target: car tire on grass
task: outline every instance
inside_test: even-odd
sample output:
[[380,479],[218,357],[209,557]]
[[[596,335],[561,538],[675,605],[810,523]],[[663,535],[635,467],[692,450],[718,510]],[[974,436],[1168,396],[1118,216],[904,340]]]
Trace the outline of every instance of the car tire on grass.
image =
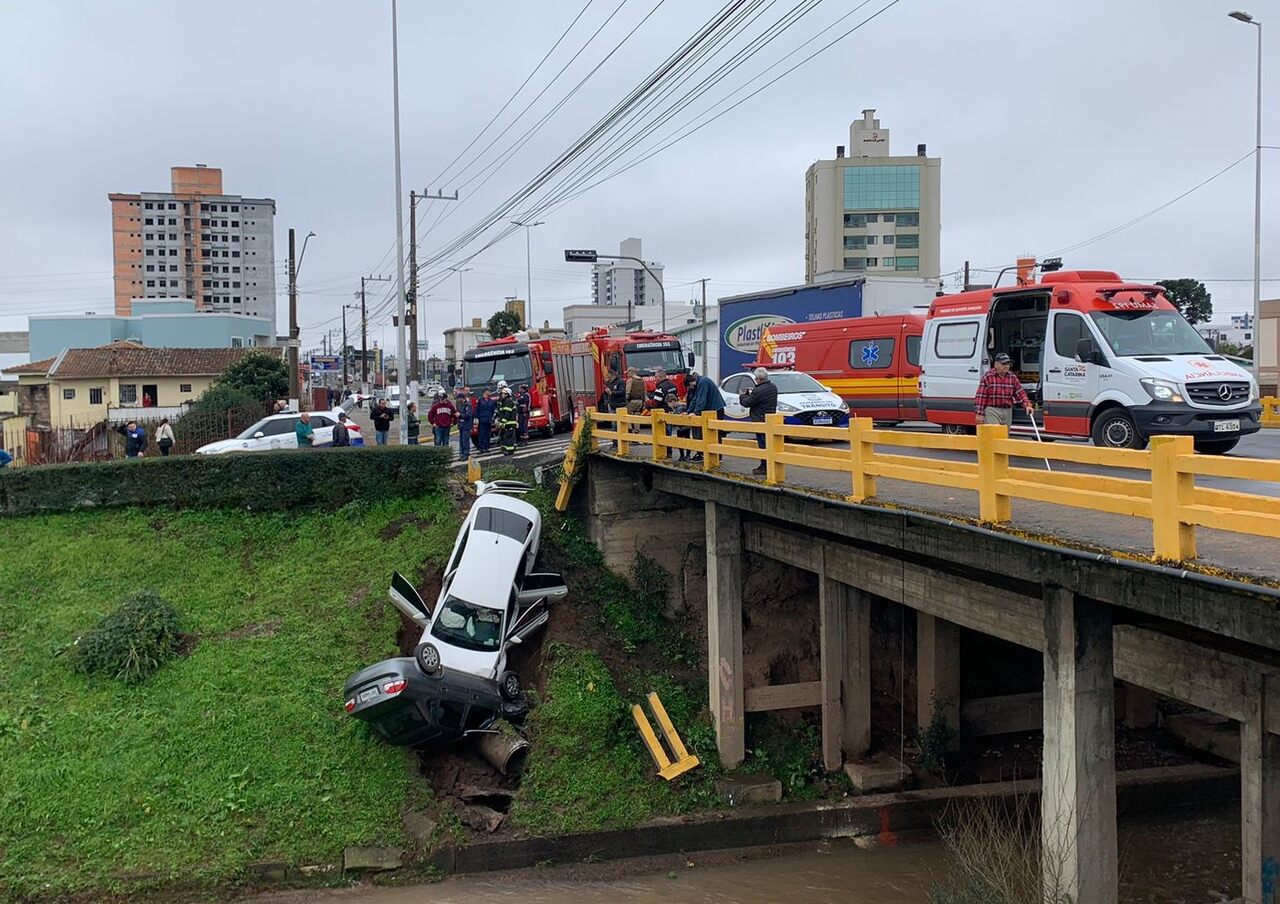
[[518,674],[512,670],[507,670],[500,677],[498,682],[499,692],[503,699],[510,702],[514,702],[520,699],[522,692],[521,682]]

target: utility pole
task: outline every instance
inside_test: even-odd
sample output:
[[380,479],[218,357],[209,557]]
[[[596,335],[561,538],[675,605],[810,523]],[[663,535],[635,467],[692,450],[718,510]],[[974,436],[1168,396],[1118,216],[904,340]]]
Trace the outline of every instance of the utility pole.
[[425,199],[429,200],[454,201],[458,200],[458,192],[454,191],[452,195],[446,195],[441,191],[432,193],[428,187],[421,193],[410,192],[410,235],[409,266],[410,284],[409,297],[410,311],[408,315],[410,328],[410,358],[411,364],[410,379],[415,382],[419,379],[420,363],[418,358],[419,270],[417,265],[416,202]]
[[350,304],[344,304],[342,307],[342,350],[343,372],[343,385],[345,389],[349,384],[349,377],[348,373],[349,361],[349,347],[346,314],[347,309],[353,309],[357,306]]
[[296,268],[295,251],[295,230],[291,227],[288,231],[288,293],[289,315],[288,367],[289,375],[289,396],[293,409],[297,411],[298,405],[292,401],[300,397],[298,352],[299,330],[297,310]]
[[527,274],[526,297],[526,315],[524,327],[528,329],[535,328],[532,312],[531,287],[531,255],[530,232],[531,228],[545,224],[545,221],[527,222],[511,219],[510,223],[524,228],[526,235],[526,264]]
[[390,277],[379,277],[370,276],[361,278],[360,298],[361,320],[362,354],[361,370],[362,376],[362,389],[366,392],[368,391],[367,332],[367,316],[366,283],[371,282],[391,282]]
[[702,359],[703,377],[709,377],[707,363],[709,354],[707,340],[707,308],[706,285],[709,280],[706,277],[698,281],[701,283],[701,304],[702,310],[701,325]]

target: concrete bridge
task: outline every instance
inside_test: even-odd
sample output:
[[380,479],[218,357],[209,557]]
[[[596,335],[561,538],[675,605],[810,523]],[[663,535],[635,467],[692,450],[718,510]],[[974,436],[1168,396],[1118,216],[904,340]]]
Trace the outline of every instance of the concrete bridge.
[[[852,503],[812,492],[626,457],[595,454],[574,500],[610,564],[623,569],[642,551],[678,572],[674,603],[696,617],[705,610],[710,697],[720,758],[731,768],[744,760],[746,713],[800,707],[820,709],[823,764],[830,770],[864,762],[872,748],[875,646],[883,646],[885,613],[896,619],[902,648],[897,703],[923,730],[937,711],[958,733],[1033,727],[1036,713],[1043,731],[1042,823],[1047,885],[1070,901],[1103,904],[1117,900],[1115,722],[1154,714],[1154,695],[1168,696],[1240,723],[1243,900],[1260,904],[1277,881],[1280,843],[1280,591],[1162,566],[1036,542],[947,517]],[[758,644],[773,598],[744,591],[762,568],[783,569],[784,584],[812,588],[805,631],[816,629],[816,660],[805,680],[771,683],[744,666],[744,651]],[[1010,663],[1040,654],[1043,692],[975,701],[962,698],[961,648],[980,642],[989,661],[992,643]]]

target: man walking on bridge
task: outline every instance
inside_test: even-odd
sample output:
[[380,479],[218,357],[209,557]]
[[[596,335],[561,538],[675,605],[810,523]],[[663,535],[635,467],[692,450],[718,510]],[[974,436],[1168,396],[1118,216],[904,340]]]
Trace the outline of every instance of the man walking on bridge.
[[1002,352],[995,356],[993,368],[981,377],[975,399],[976,424],[995,424],[1012,425],[1012,410],[1015,403],[1021,404],[1029,417],[1033,417],[1033,406],[1017,375],[1012,373],[1010,356]]

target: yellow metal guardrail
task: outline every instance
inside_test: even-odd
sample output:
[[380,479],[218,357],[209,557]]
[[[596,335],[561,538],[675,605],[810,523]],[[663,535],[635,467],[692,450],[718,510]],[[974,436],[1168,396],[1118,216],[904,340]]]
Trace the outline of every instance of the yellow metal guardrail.
[[1280,398],[1271,396],[1261,398],[1262,409],[1261,422],[1263,427],[1280,427]]
[[632,716],[639,732],[657,767],[659,776],[670,781],[700,764],[698,758],[687,751],[657,694],[651,691],[646,697],[670,751],[670,756],[660,742],[640,704],[632,705]]
[[[665,460],[672,449],[701,453],[703,470],[717,469],[723,458],[741,458],[765,463],[765,484],[783,484],[788,466],[846,473],[850,480],[849,500],[857,502],[876,497],[879,477],[978,492],[980,519],[991,524],[1012,522],[1012,499],[1023,499],[1088,510],[1142,518],[1151,521],[1155,557],[1176,562],[1196,558],[1195,529],[1199,527],[1280,539],[1280,498],[1196,486],[1198,475],[1280,483],[1280,461],[1196,455],[1191,437],[1153,437],[1148,450],[1120,450],[1064,443],[1038,443],[1011,439],[1004,425],[981,425],[976,435],[962,436],[874,429],[871,419],[851,418],[848,428],[784,425],[782,415],[770,415],[765,423],[718,420],[711,415],[601,413],[588,409],[594,424],[594,441],[614,441],[618,454],[627,454],[632,444],[650,445],[653,460]],[[1138,478],[1019,467],[1010,460],[1029,458],[1140,471]],[[976,461],[954,461],[881,449],[964,451],[976,454]],[[848,442],[848,449],[798,445],[797,440]],[[752,433],[765,436],[765,445],[727,437],[728,433]],[[690,428],[690,437],[667,435],[667,429]]]

